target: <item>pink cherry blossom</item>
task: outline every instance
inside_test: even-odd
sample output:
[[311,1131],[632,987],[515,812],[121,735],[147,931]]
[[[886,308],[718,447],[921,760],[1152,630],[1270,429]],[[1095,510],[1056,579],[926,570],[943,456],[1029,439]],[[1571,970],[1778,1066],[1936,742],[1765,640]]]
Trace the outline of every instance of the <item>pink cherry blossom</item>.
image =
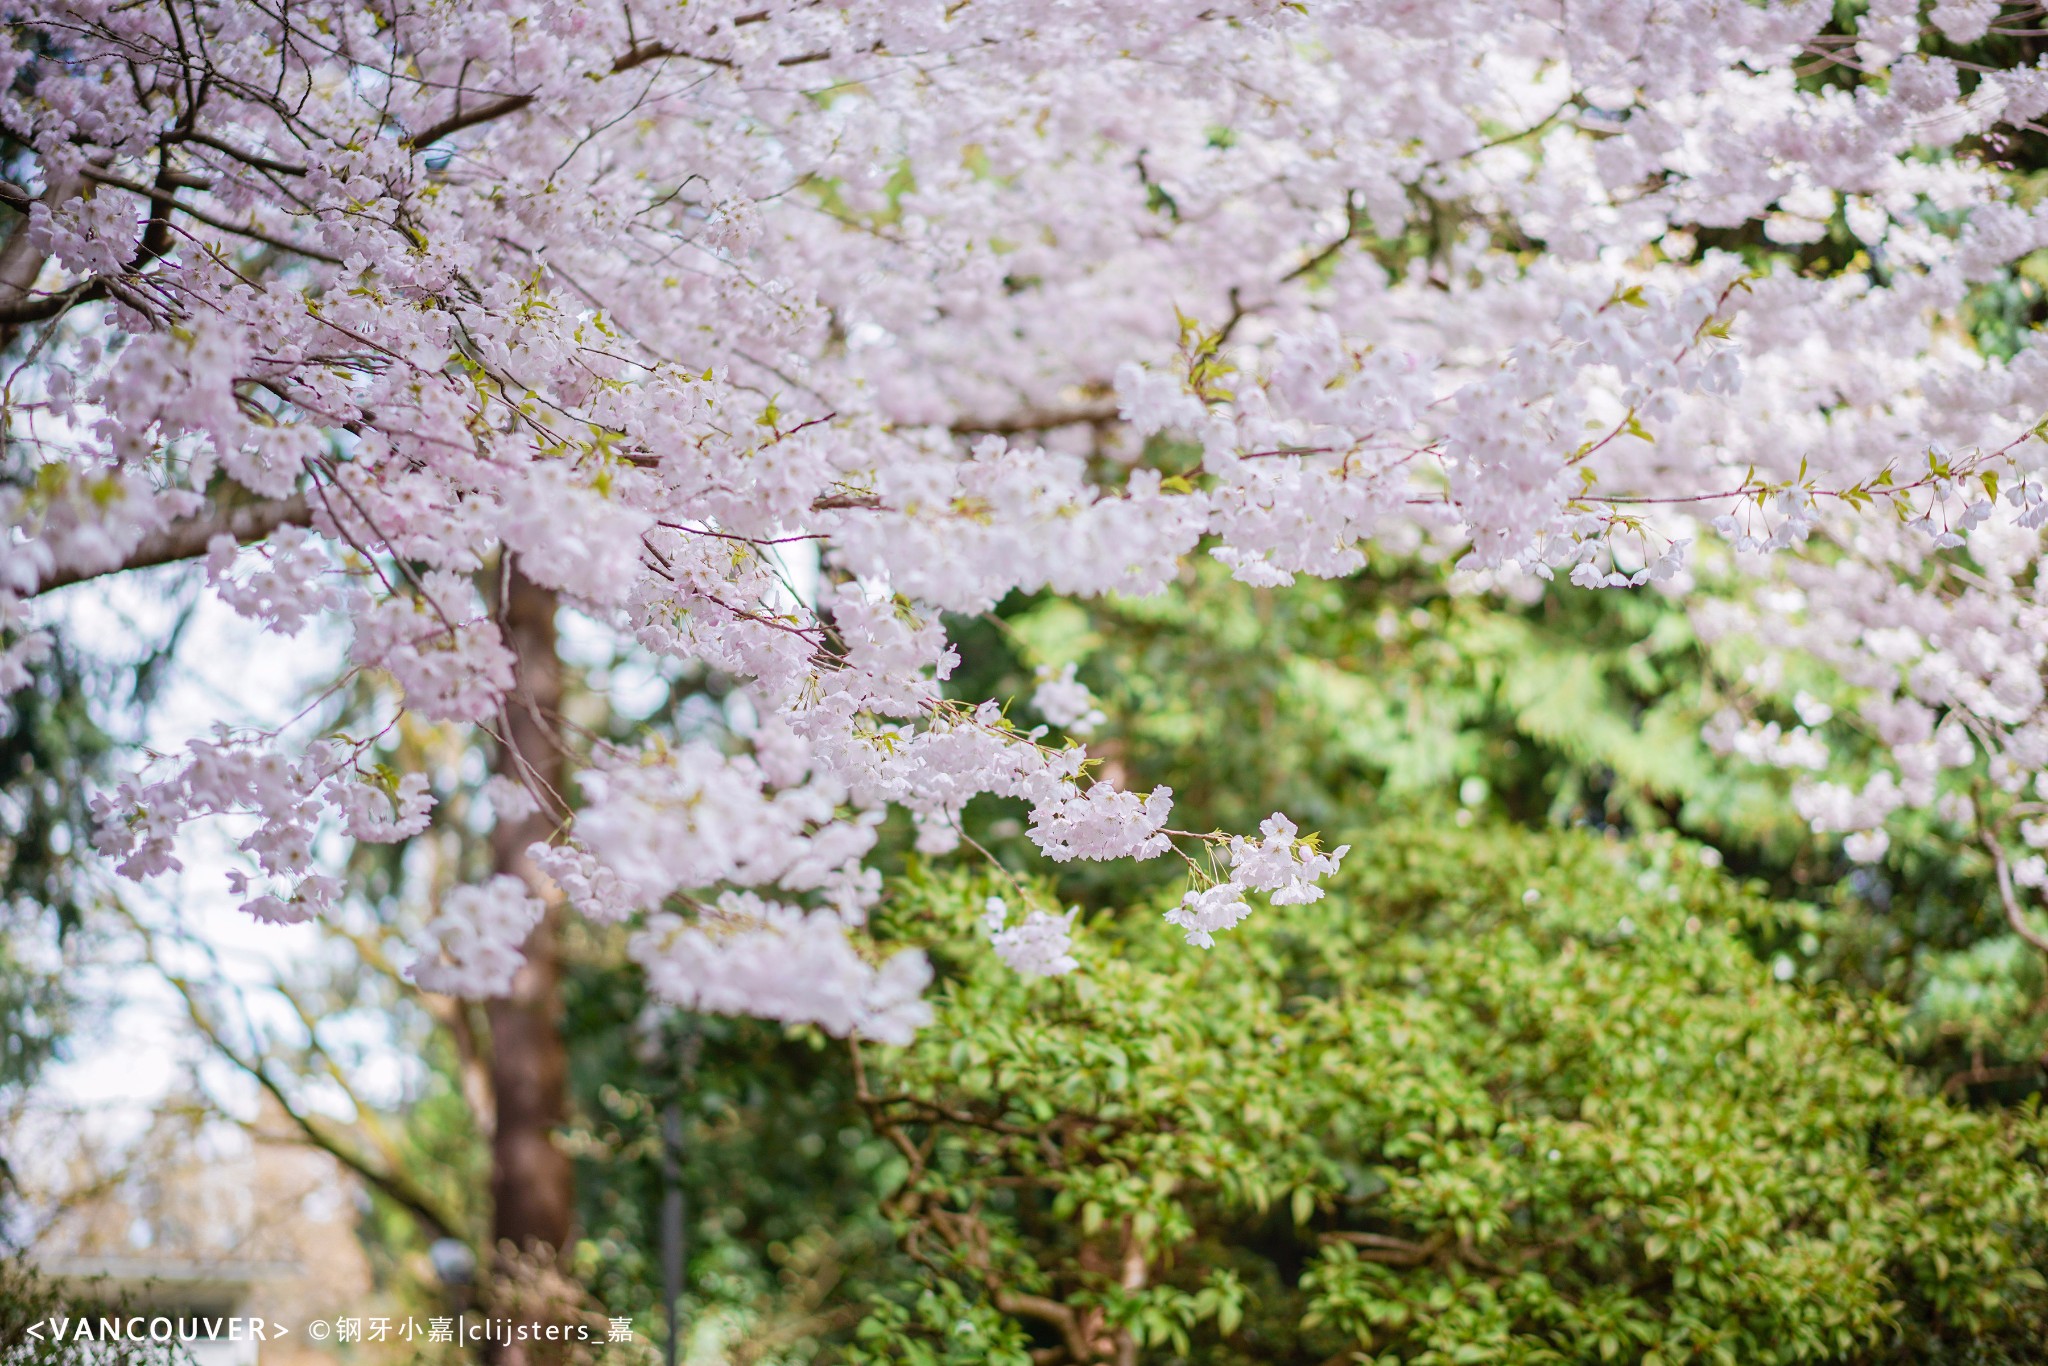
[[[31,474],[0,492],[0,691],[24,687],[49,647],[39,595],[119,568],[204,555],[211,591],[285,636],[324,621],[419,720],[495,737],[519,701],[522,659],[485,587],[519,573],[624,643],[737,680],[757,716],[752,757],[701,745],[608,749],[578,781],[583,807],[511,777],[488,795],[494,821],[545,825],[538,875],[586,915],[637,922],[636,951],[670,998],[898,1038],[921,1018],[909,956],[874,963],[857,929],[880,890],[864,860],[889,807],[907,809],[928,852],[958,848],[960,812],[987,792],[1028,802],[1031,838],[1050,859],[1151,857],[1210,843],[1233,871],[1172,913],[1204,945],[1264,895],[1281,907],[1314,899],[1337,864],[1277,815],[1257,839],[1170,831],[1170,799],[1091,778],[1083,742],[1105,722],[1070,670],[1041,679],[1030,701],[1071,743],[1014,725],[999,698],[955,698],[944,614],[985,612],[1012,592],[1152,594],[1203,549],[1254,587],[1356,573],[1377,546],[1539,592],[1695,590],[1700,631],[1814,659],[1844,685],[1831,720],[1729,715],[1709,739],[1750,759],[1800,769],[1804,816],[1877,858],[1889,816],[1956,797],[1942,775],[1978,765],[2006,805],[1969,810],[1995,845],[2048,762],[2041,527],[2048,522],[2047,346],[1986,355],[1956,323],[1972,293],[2048,243],[2048,221],[1977,148],[2048,113],[2048,72],[1970,69],[1921,48],[1983,36],[1996,4],[1878,0],[1853,25],[1854,89],[1797,77],[1845,50],[1818,0],[1732,4],[1204,0],[575,4],[45,0],[0,35],[0,120],[18,145],[0,333],[33,337],[8,392],[9,437]],[[358,739],[216,734],[96,796],[100,847],[130,877],[171,871],[187,822],[241,821],[247,908],[269,921],[324,913],[340,889],[314,856],[322,830],[401,840],[433,819],[422,774],[369,781]],[[500,989],[524,905],[502,888],[444,898],[419,971],[450,989]],[[1752,228],[1786,249],[1818,241],[1839,217],[1880,270],[1755,269],[1703,241]],[[1827,727],[1860,726],[1885,748],[1879,773],[1841,773]]]

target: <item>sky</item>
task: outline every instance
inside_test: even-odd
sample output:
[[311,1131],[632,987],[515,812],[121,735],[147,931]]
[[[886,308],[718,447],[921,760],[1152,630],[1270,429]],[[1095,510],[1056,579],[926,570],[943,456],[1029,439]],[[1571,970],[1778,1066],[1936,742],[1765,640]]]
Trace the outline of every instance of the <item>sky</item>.
[[[172,754],[219,722],[270,729],[286,722],[344,668],[347,635],[335,625],[314,626],[290,640],[267,632],[198,588],[201,572],[190,565],[110,576],[51,594],[45,609],[76,646],[111,659],[134,660],[168,635],[181,602],[196,603],[164,685],[147,715],[121,714],[106,719],[141,742],[126,764],[140,769],[150,750]],[[255,1103],[248,1081],[206,1054],[176,994],[155,969],[125,953],[108,960],[90,952],[73,979],[84,1004],[64,1057],[45,1073],[36,1104],[53,1111],[81,1110],[102,1135],[115,1139],[139,1129],[155,1106],[195,1067],[206,1090],[237,1111]],[[201,951],[166,956],[197,979],[237,982],[253,988],[318,951],[321,939],[313,926],[266,926],[239,912],[225,875],[241,860],[232,845],[242,832],[221,820],[195,827],[179,845],[184,869],[139,885],[108,877],[108,883],[147,924],[184,929]]]

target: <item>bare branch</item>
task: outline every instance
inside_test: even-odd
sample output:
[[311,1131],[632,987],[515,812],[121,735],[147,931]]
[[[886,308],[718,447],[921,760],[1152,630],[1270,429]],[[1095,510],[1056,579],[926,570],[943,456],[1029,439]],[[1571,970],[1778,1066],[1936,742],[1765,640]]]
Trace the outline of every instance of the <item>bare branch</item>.
[[1120,414],[1116,405],[1110,404],[1067,409],[1025,410],[1003,418],[980,421],[969,419],[953,424],[949,430],[961,436],[995,435],[1011,436],[1039,433],[1071,426],[1100,424],[1117,420]]
[[227,1039],[201,999],[198,990],[190,980],[163,967],[154,934],[123,907],[123,914],[142,936],[147,953],[164,980],[179,994],[189,1019],[221,1057],[254,1080],[277,1104],[306,1140],[327,1153],[412,1215],[433,1237],[455,1237],[455,1221],[439,1209],[427,1192],[412,1182],[402,1169],[381,1170],[330,1126],[298,1108],[285,1088],[271,1072],[264,1055],[246,1056]]
[[1074,1309],[1063,1302],[1006,1288],[996,1288],[992,1297],[997,1310],[1009,1316],[1034,1318],[1055,1328],[1060,1334],[1070,1357],[1077,1362],[1088,1361],[1096,1355]]
[[1342,1230],[1320,1234],[1321,1242],[1348,1244],[1359,1250],[1356,1254],[1360,1259],[1395,1266],[1416,1266],[1430,1261],[1446,1248],[1451,1241],[1449,1232],[1440,1231],[1425,1242],[1419,1242],[1367,1232]]
[[164,142],[190,142],[218,151],[250,167],[283,175],[300,176],[307,173],[307,167],[280,161],[240,148],[225,140],[196,130],[176,130],[162,138]]
[[2003,847],[1992,832],[1986,830],[1981,837],[1994,861],[1998,889],[2008,923],[2023,940],[2044,954],[2048,954],[2048,935],[2037,930],[2029,923],[2016,895],[2008,861]]
[[406,139],[406,145],[415,149],[427,147],[467,128],[489,122],[526,108],[535,98],[531,95],[512,95],[460,112],[431,125]]

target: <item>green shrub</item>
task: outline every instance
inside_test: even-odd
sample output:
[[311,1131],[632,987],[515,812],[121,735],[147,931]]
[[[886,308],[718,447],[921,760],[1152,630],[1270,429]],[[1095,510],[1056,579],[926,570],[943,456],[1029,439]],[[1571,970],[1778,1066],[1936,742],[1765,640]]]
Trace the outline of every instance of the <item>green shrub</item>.
[[2039,1360],[2048,1315],[2048,1120],[2035,1108],[1979,1114],[1927,1094],[1888,1050],[1897,1016],[1780,981],[1744,944],[1784,910],[1753,897],[1680,842],[1436,829],[1384,833],[1352,857],[1333,895],[1313,906],[1261,911],[1204,954],[1149,914],[1104,920],[1080,936],[1081,971],[1058,980],[1018,978],[975,939],[987,884],[962,876],[916,878],[892,904],[890,929],[931,941],[950,968],[936,1023],[908,1050],[866,1050],[869,1110],[911,1163],[892,1210],[921,1275],[870,1320],[855,1358],[920,1363],[1041,1361],[1730,1363]]

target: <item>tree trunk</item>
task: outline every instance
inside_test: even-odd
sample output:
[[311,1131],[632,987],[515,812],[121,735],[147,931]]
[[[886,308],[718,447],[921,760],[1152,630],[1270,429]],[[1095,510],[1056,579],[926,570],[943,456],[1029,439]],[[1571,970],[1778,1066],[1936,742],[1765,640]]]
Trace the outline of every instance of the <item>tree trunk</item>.
[[[10,310],[33,304],[33,290],[48,257],[29,241],[28,213],[21,209],[0,247],[0,310]],[[54,175],[50,175],[41,201],[53,208],[67,201],[83,188],[84,182],[75,175]],[[16,324],[0,321],[0,352],[11,346],[20,329]]]
[[[573,1173],[568,1157],[555,1145],[554,1132],[567,1120],[567,1053],[561,1027],[559,932],[562,906],[524,850],[548,836],[557,818],[544,809],[516,822],[501,822],[491,836],[495,871],[520,877],[548,902],[548,910],[524,946],[526,959],[507,996],[487,1003],[496,1122],[492,1140],[493,1238],[532,1256],[559,1253],[569,1243],[573,1222]],[[496,771],[526,784],[562,793],[566,769],[557,720],[562,698],[562,671],[556,647],[556,596],[513,569],[501,613],[510,646],[518,658],[518,682],[506,708],[512,750],[499,746]]]

